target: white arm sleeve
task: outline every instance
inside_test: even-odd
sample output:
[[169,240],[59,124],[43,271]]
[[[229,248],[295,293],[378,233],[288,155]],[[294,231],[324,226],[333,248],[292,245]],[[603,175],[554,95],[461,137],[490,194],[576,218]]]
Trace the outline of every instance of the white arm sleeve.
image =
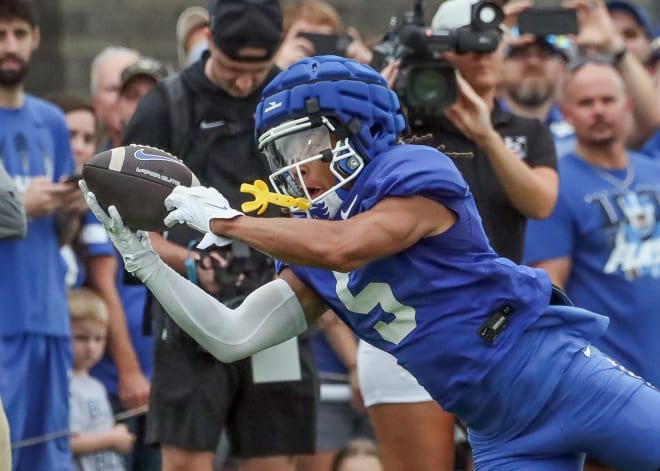
[[159,259],[155,267],[150,267],[150,272],[143,281],[172,319],[204,348],[220,361],[227,363],[248,357],[261,350],[281,343],[306,331],[307,325],[303,310],[295,294],[287,282],[280,279],[272,281],[258,288],[249,295],[237,309],[230,309],[180,275]]

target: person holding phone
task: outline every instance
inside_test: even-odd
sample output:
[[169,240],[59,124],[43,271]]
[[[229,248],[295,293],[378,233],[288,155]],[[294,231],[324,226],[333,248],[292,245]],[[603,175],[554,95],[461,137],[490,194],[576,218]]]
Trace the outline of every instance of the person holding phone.
[[[612,63],[621,74],[633,105],[632,124],[627,143],[630,148],[640,148],[660,127],[660,109],[652,78],[638,58],[635,47],[627,37],[632,34],[620,25],[622,13],[615,13],[621,2],[611,2],[607,4],[602,0],[575,0],[567,3],[578,17],[578,35],[563,37],[557,34],[545,35],[548,31],[563,31],[564,25],[549,23],[543,25],[543,31],[536,35],[533,24],[528,22],[524,30],[528,34],[517,34],[518,28],[511,28],[514,34],[507,36],[508,48],[502,71],[501,89],[505,105],[516,114],[546,122],[553,132],[558,157],[574,150],[575,140],[572,127],[563,120],[557,102],[557,87],[565,73],[565,66],[577,55],[601,55]],[[512,26],[523,20],[518,16],[531,6],[531,1],[506,5],[505,10]]]
[[352,27],[348,27],[344,33],[341,20],[335,8],[329,3],[323,0],[300,0],[288,4],[283,10],[283,30],[284,38],[276,56],[275,65],[283,70],[298,60],[315,55],[332,54],[352,58],[362,63],[370,63],[372,59],[371,51],[364,43],[358,31]]
[[651,53],[654,34],[654,28],[648,13],[644,8],[635,1],[623,0],[608,0],[606,4],[607,9],[616,29],[623,39],[628,50],[643,64],[647,62]]
[[[21,195],[28,221],[27,236],[21,240],[0,240],[0,257],[3,269],[0,275],[0,305],[3,313],[0,317],[0,377],[12,380],[0,381],[0,394],[6,410],[13,442],[55,431],[68,429],[68,373],[71,368],[71,336],[64,275],[59,249],[61,236],[81,214],[80,207],[87,207],[76,186],[62,181],[75,171],[67,126],[62,112],[54,105],[25,91],[25,81],[34,52],[38,48],[41,36],[35,2],[28,0],[6,0],[0,3],[0,144],[1,160]],[[72,457],[68,437],[61,437],[26,448],[13,449],[14,471],[45,469],[73,470]]]

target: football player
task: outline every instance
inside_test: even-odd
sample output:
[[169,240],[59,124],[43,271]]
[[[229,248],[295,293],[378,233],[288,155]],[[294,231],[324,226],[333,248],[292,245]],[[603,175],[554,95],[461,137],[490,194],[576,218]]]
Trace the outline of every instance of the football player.
[[570,305],[565,296],[553,288],[546,272],[501,259],[490,247],[469,188],[449,158],[434,148],[400,143],[399,134],[406,128],[399,101],[376,70],[353,61],[333,56],[305,58],[281,73],[266,87],[256,113],[256,129],[260,145],[272,168],[271,184],[278,193],[308,200],[311,208],[293,208],[294,218],[263,219],[246,216],[229,206],[217,189],[177,187],[164,202],[170,211],[165,224],[184,223],[207,234],[203,243],[238,239],[279,259],[279,278],[257,289],[235,310],[226,307],[166,266],[152,249],[147,234],[128,230],[114,206],[106,214],[87,191],[88,202],[106,227],[125,260],[127,269],[143,280],[177,323],[222,362],[234,361],[300,334],[330,306],[361,338],[393,355],[446,410],[457,415],[467,424],[477,469],[579,470],[585,450],[616,467],[652,471],[660,467],[660,393],[589,344],[607,328],[608,318]]

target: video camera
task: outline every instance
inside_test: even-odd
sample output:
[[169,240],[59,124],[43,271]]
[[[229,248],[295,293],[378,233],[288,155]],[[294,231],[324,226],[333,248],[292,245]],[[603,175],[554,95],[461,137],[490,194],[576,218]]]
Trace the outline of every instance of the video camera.
[[457,29],[433,32],[424,26],[423,0],[416,0],[413,11],[404,14],[394,27],[374,49],[382,62],[377,67],[395,59],[400,61],[399,75],[393,88],[399,97],[408,119],[410,126],[420,126],[429,121],[442,115],[443,109],[457,100],[457,86],[454,68],[443,57],[443,52],[452,51],[460,54],[469,52],[490,53],[496,50],[501,40],[499,26],[505,15],[498,4],[493,1],[481,0],[472,5],[470,24]]

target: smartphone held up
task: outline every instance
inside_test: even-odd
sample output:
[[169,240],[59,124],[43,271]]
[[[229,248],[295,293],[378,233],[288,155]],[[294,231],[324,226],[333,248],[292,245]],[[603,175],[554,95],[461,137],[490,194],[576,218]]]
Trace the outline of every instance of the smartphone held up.
[[561,35],[573,35],[578,34],[579,28],[577,10],[573,8],[553,7],[533,7],[525,9],[521,12],[518,18],[518,22],[519,34],[532,34],[536,36]]

